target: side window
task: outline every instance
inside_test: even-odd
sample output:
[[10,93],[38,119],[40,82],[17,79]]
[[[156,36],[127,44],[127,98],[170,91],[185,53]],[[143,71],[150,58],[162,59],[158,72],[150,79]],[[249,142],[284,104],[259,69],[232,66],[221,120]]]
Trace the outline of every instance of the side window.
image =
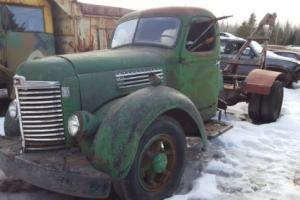
[[221,54],[236,54],[238,51],[240,47],[238,43],[229,41],[228,42],[222,41],[221,42]]
[[287,57],[297,59],[297,56],[295,54],[291,53],[287,53]]
[[248,47],[243,51],[242,55],[246,56],[250,56],[253,55],[252,50],[250,47]]
[[202,22],[198,23],[193,23],[188,34],[187,40],[186,47],[187,50],[193,52],[205,52],[213,50],[215,46],[216,39],[215,32],[214,23],[210,22]]
[[283,53],[279,52],[275,52],[277,55],[284,56]]
[[27,7],[21,6],[8,5],[3,7],[4,15],[4,25],[6,30],[10,30],[16,32],[44,32],[44,19],[43,12],[42,8]]

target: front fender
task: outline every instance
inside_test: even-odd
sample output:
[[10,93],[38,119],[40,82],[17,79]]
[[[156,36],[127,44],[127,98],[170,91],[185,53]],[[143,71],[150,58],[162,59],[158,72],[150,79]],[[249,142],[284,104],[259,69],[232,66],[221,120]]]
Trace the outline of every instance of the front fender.
[[157,87],[150,87],[139,90],[121,99],[111,106],[100,126],[94,140],[94,154],[92,161],[96,168],[110,174],[114,178],[119,179],[125,177],[129,171],[134,160],[140,140],[147,127],[156,119],[168,111],[175,109],[179,109],[186,112],[193,119],[196,124],[203,142],[206,146],[206,136],[203,121],[198,111],[189,98],[177,91],[168,87],[162,86]]

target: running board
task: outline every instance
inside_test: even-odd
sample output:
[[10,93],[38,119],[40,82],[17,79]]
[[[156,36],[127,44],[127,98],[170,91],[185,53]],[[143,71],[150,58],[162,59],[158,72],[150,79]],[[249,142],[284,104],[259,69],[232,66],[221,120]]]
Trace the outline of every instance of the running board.
[[233,125],[229,123],[221,121],[214,120],[210,120],[205,123],[206,134],[209,140],[210,139],[211,139],[219,136],[234,127],[233,126]]

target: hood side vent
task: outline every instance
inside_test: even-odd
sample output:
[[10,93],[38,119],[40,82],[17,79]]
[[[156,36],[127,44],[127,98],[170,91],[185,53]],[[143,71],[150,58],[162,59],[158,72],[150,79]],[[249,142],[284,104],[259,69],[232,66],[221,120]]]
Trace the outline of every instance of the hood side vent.
[[122,89],[133,88],[131,87],[149,86],[150,84],[150,77],[148,77],[152,74],[154,74],[161,79],[162,83],[164,79],[164,74],[162,69],[156,68],[147,68],[149,69],[144,69],[132,71],[128,70],[128,71],[117,72],[115,75],[118,88]]

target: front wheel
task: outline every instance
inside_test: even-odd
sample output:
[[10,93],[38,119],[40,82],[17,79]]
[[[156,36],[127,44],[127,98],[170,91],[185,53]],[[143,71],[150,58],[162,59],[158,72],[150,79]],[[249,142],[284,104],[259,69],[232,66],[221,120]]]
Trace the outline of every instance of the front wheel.
[[141,200],[139,199],[148,200],[160,200],[170,196],[175,192],[180,182],[184,170],[185,162],[186,141],[184,132],[181,126],[174,119],[167,117],[160,117],[147,128],[140,142],[134,162],[129,173],[125,179],[118,182],[114,183],[114,188],[116,192],[122,199],[131,200]]

